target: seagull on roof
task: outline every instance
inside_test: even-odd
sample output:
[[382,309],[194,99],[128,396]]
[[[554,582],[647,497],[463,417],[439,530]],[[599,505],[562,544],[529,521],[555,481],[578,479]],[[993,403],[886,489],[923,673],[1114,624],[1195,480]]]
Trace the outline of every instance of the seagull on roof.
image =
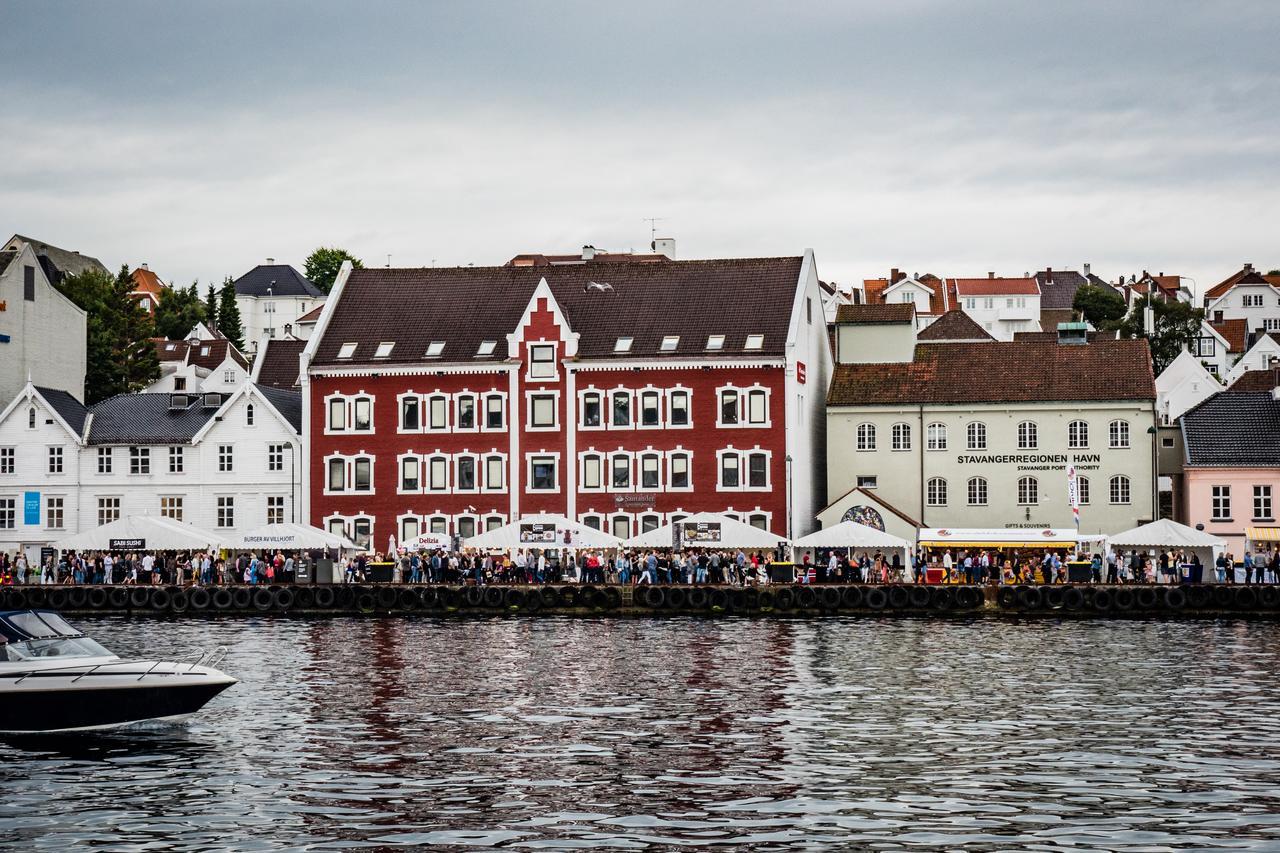
[[584,292],[593,290],[598,292],[611,291],[614,289],[611,284],[592,281],[584,287]]

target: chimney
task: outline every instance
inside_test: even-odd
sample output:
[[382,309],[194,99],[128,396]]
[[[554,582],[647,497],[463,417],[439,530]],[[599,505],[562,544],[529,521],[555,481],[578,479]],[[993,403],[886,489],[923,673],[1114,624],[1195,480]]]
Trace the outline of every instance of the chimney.
[[1083,264],[1083,273],[1085,277],[1091,276],[1091,264],[1087,262]]
[[587,261],[591,260],[596,256],[597,251],[595,247],[591,245],[584,245],[582,248],[582,260]]
[[275,259],[271,257],[267,257],[269,258],[266,258],[266,264],[269,265],[274,265],[275,261]]
[[149,267],[147,262],[143,262],[139,267],[143,270],[149,270]]
[[1051,284],[1053,283],[1053,272],[1051,267],[1046,267],[1046,283]]
[[898,268],[891,268],[891,273],[889,279],[889,283],[891,286],[896,283],[899,279],[899,272]]
[[656,238],[651,244],[651,249],[654,253],[663,255],[672,260],[676,260],[676,253],[675,238],[665,237],[663,238]]
[[1246,263],[1242,266],[1245,272],[1253,272],[1253,267],[1252,263]]
[[993,271],[988,271],[988,278],[990,279],[994,279],[995,277],[995,272]]

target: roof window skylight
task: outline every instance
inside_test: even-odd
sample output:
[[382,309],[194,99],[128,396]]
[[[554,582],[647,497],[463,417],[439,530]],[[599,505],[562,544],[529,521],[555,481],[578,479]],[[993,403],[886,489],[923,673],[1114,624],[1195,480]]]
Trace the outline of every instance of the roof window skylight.
[[357,342],[345,342],[340,347],[337,356],[338,359],[350,359],[354,356],[357,345]]
[[744,347],[745,350],[761,350],[764,342],[764,335],[760,334],[750,334],[752,335],[747,335]]
[[390,356],[395,344],[394,342],[380,342],[375,352],[374,358],[386,358]]
[[434,341],[429,344],[425,355],[429,358],[437,358],[441,356],[445,347],[445,341]]
[[660,348],[660,351],[665,352],[672,352],[676,350],[679,344],[680,336],[676,335],[677,336],[665,336],[662,340]]
[[633,337],[618,337],[615,343],[614,352],[619,353],[627,353],[631,351],[633,341]]
[[477,353],[478,356],[488,356],[494,354],[497,342],[492,340],[487,340],[480,343]]
[[709,335],[707,340],[706,349],[709,350],[722,350],[725,342],[725,335],[722,334],[718,335]]

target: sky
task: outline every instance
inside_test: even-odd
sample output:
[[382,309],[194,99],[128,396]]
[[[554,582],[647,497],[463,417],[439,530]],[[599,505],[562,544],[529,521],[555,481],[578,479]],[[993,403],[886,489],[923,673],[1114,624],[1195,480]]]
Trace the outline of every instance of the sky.
[[1273,2],[930,2],[541,2],[130,2],[8,1],[0,61],[0,240],[16,232],[101,258],[109,267],[146,262],[168,282],[221,281],[271,257],[298,266],[317,245],[343,246],[370,265],[498,265],[517,253],[647,249],[653,216],[659,235],[675,237],[680,258],[792,255],[814,248],[821,278],[842,282],[886,275],[890,268],[958,276],[1091,266],[1106,279],[1148,270],[1190,276],[1203,290],[1248,263],[1280,268],[1280,59],[1280,16]]

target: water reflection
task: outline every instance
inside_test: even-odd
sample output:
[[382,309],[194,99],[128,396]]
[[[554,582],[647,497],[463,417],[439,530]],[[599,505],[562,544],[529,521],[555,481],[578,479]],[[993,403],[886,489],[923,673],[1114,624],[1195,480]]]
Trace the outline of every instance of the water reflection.
[[199,644],[232,646],[225,668],[243,680],[186,729],[0,744],[0,839],[25,849],[172,844],[184,849],[504,846],[518,848],[743,846],[756,849],[937,847],[979,849],[1083,847],[1136,850],[1280,845],[1280,752],[1270,731],[1279,712],[1275,624],[1242,622],[1039,622],[830,619],[816,621],[511,619],[486,620],[270,620],[85,622],[90,631],[121,652]]

